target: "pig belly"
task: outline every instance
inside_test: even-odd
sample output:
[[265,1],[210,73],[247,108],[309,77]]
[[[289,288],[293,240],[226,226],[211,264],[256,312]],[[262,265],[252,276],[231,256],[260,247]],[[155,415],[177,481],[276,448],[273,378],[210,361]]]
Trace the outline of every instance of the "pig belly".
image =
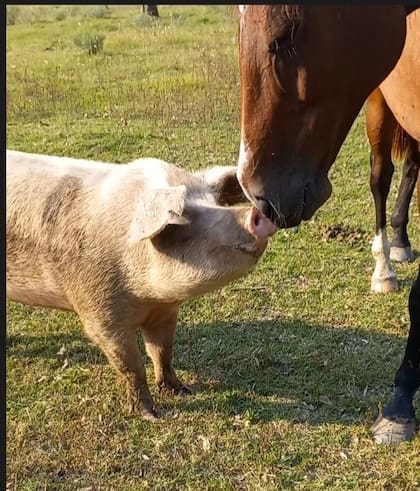
[[8,300],[17,302],[32,306],[55,308],[65,310],[74,310],[63,291],[62,291],[45,278],[34,278],[27,274],[22,275],[9,270],[7,273],[7,280],[6,293]]

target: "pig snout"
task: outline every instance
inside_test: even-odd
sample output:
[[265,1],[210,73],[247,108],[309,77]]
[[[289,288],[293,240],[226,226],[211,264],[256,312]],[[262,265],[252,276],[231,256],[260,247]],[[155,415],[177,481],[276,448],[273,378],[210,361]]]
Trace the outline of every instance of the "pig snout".
[[275,233],[277,229],[273,223],[267,218],[263,215],[254,207],[252,207],[247,216],[245,222],[245,226],[248,232],[252,234],[256,239],[262,240],[266,239],[271,236]]

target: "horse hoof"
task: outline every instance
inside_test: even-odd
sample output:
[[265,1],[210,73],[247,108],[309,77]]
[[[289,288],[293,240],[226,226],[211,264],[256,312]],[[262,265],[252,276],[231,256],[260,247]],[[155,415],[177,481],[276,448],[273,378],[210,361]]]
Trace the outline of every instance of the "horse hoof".
[[398,291],[399,287],[398,285],[398,281],[396,277],[392,277],[383,279],[375,278],[371,278],[371,291],[378,293],[386,293]]
[[390,256],[391,260],[398,262],[410,262],[414,260],[414,255],[411,249],[411,247],[407,246],[409,247],[391,247]]
[[412,440],[414,438],[416,430],[416,423],[414,419],[402,418],[396,418],[392,420],[387,418],[380,414],[379,416],[371,428],[375,442],[382,444],[398,444],[403,442]]

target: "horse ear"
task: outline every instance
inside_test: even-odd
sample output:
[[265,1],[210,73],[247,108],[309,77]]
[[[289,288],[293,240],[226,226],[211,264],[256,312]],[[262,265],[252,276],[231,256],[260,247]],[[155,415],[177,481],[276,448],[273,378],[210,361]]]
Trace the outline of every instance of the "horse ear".
[[174,187],[150,189],[146,194],[139,199],[130,228],[130,242],[136,242],[147,238],[151,238],[157,235],[169,224],[180,225],[186,225],[190,223],[189,219],[183,216],[185,204],[186,190],[186,186],[182,185]]
[[238,203],[247,202],[249,201],[245,195],[241,187],[237,178],[237,166],[215,166],[204,170],[206,171],[201,172],[201,177],[204,179],[211,189],[216,198],[217,202],[221,205],[232,205]]

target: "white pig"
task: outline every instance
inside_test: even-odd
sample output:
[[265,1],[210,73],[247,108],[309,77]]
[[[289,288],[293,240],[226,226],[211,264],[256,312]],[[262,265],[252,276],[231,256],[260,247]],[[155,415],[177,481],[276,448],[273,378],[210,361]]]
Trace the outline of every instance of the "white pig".
[[157,387],[176,393],[189,392],[189,388],[178,379],[172,366],[172,351],[179,307],[185,300],[220,287],[250,271],[266,248],[269,236],[275,232],[275,227],[253,207],[227,206],[246,200],[237,181],[235,167],[213,167],[202,172],[190,173],[176,166],[157,159],[145,158],[126,164],[113,164],[68,158],[7,151],[7,299],[30,305],[75,311],[79,316],[88,337],[101,348],[109,361],[127,383],[129,407],[149,419],[155,419],[158,414],[147,385],[142,358],[136,342],[136,330],[140,329],[148,353],[153,362]]

